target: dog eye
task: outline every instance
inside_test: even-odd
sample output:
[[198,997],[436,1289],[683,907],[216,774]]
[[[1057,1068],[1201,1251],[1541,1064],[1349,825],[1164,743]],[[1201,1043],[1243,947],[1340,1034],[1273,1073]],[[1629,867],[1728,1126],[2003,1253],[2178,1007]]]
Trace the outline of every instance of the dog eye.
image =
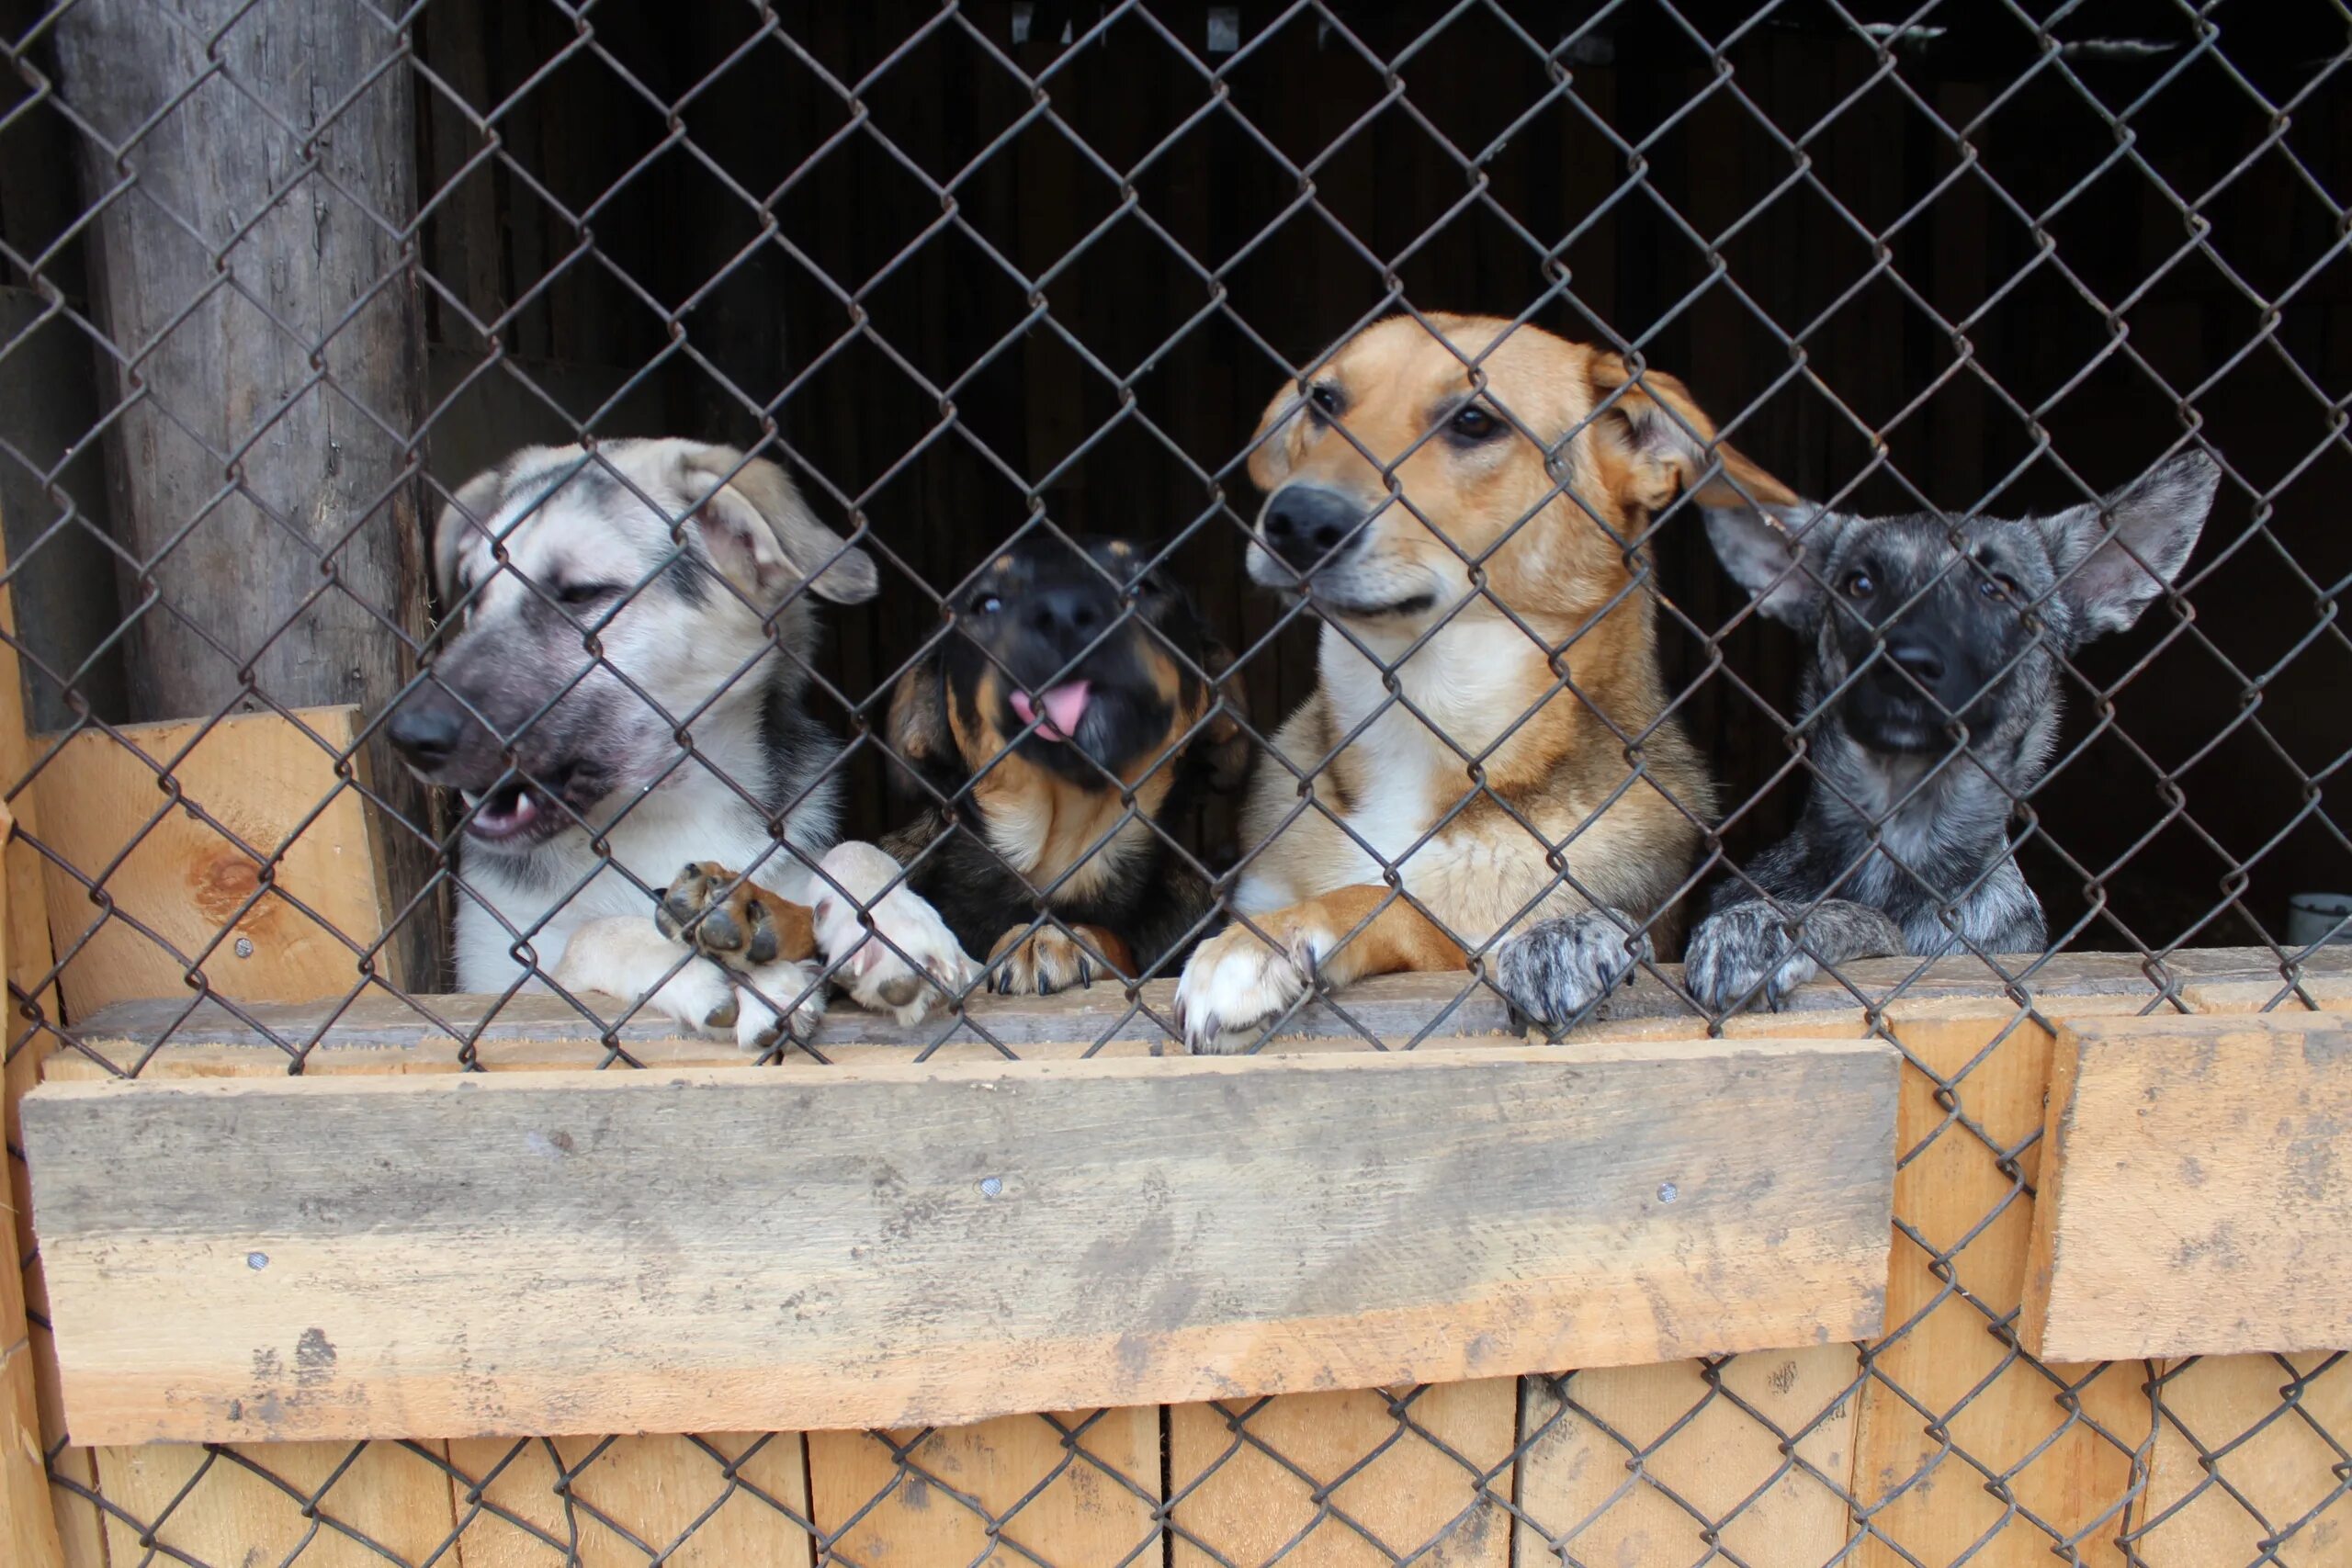
[[1848,573],[1841,585],[1843,591],[1848,596],[1858,600],[1869,598],[1875,592],[1876,583],[1867,571],[1858,570]]
[[998,614],[1001,608],[1001,599],[996,594],[984,594],[973,600],[970,611],[977,615],[989,616]]
[[1988,598],[2004,602],[2022,596],[2018,583],[2007,576],[1996,572],[1988,575],[1980,581],[1980,592]]
[[1341,401],[1338,388],[1327,382],[1312,385],[1308,391],[1308,399],[1317,414],[1326,418],[1337,417],[1341,408]]
[[618,586],[611,583],[570,583],[558,588],[556,596],[560,604],[569,607],[588,605],[616,595],[620,592]]
[[1447,427],[1453,435],[1468,442],[1482,442],[1492,436],[1501,428],[1499,421],[1488,412],[1474,405],[1463,409],[1454,415]]

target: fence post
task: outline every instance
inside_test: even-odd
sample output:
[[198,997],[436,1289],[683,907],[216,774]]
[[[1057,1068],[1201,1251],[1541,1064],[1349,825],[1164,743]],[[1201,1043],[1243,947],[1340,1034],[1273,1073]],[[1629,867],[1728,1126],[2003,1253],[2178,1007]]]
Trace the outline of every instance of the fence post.
[[[13,1261],[0,1268],[0,1548],[6,1548],[6,1561],[28,1568],[62,1568],[62,1553],[51,1499],[37,1399],[35,1369],[21,1273]],[[10,1158],[0,1156],[0,1231],[13,1243],[17,1235]],[[5,972],[6,887],[0,877],[0,972]],[[12,837],[14,825],[6,807],[0,804],[0,845]]]
[[[266,0],[251,9],[209,2],[162,12],[137,0],[91,0],[59,17],[56,48],[67,94],[87,126],[82,170],[93,225],[91,295],[110,344],[101,372],[123,407],[105,437],[114,531],[141,566],[124,569],[130,718],[201,718],[236,708],[356,704],[372,719],[394,699],[428,614],[416,479],[424,378],[413,262],[417,192],[407,36],[357,0]],[[395,910],[427,883],[435,862],[424,837],[392,827],[386,852]],[[428,827],[427,796],[379,741],[370,743],[373,787],[396,815]],[[391,950],[390,974],[421,989],[434,987],[438,920],[411,919]]]

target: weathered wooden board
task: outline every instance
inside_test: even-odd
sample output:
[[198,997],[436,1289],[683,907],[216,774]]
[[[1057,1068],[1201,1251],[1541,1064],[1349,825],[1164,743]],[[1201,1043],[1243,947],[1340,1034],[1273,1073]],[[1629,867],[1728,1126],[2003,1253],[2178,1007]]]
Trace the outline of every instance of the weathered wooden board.
[[2026,1344],[2045,1359],[2073,1360],[2352,1348],[2352,1017],[2307,1013],[2084,1020],[2064,1032],[2054,1054],[2042,1182],[2035,1215],[2021,1327]]
[[[358,731],[356,709],[336,706],[302,712],[298,724],[274,714],[234,716],[206,728],[196,722],[124,727],[123,739],[88,730],[58,746],[35,776],[43,844],[57,860],[45,863],[47,906],[58,949],[72,953],[61,976],[68,1009],[77,1020],[129,998],[191,998],[180,954],[198,959],[213,991],[240,1001],[301,1002],[347,997],[360,983],[358,953],[379,942],[387,921],[372,814],[361,791],[336,774]],[[177,782],[178,798],[202,809],[210,822],[180,806],[162,788],[161,773]],[[377,955],[378,973],[396,973],[387,951]],[[103,875],[103,906],[85,882]]]
[[1896,1061],[1875,1043],[1771,1041],[1283,1057],[879,1068],[793,1075],[722,1070],[45,1085],[26,1100],[26,1132],[72,1431],[81,1442],[878,1427],[954,1423],[1009,1412],[1453,1379],[1861,1337],[1877,1331],[1885,1280]]

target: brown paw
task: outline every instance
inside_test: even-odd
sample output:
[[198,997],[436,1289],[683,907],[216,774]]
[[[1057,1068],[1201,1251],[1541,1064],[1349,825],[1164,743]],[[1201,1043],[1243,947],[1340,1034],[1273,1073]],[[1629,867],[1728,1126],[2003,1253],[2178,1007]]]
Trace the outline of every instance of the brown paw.
[[1070,933],[1049,924],[1032,932],[1023,925],[1005,931],[992,949],[988,988],[1001,995],[1049,995],[1073,986],[1091,986],[1097,977],[1114,979],[1133,967],[1125,944],[1102,927],[1075,926]]
[[734,970],[754,968],[780,961],[803,961],[814,955],[816,949],[811,912],[712,862],[687,864],[664,892],[655,913],[660,931]]

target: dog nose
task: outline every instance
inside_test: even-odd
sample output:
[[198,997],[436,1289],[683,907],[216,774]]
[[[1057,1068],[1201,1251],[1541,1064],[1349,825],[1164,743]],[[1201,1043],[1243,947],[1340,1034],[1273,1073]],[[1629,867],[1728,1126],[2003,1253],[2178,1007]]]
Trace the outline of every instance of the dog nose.
[[1076,639],[1091,639],[1102,625],[1104,615],[1095,594],[1080,586],[1045,588],[1027,595],[1026,619],[1030,629],[1059,643]]
[[1886,656],[1896,667],[1932,693],[1946,672],[1946,662],[1941,651],[1929,643],[1916,639],[1891,640],[1886,647]]
[[1293,568],[1305,570],[1327,557],[1363,521],[1363,509],[1355,501],[1338,491],[1313,484],[1293,484],[1277,491],[1266,504],[1261,524],[1267,547]]
[[394,714],[385,731],[392,745],[420,767],[434,767],[447,761],[464,734],[465,716],[455,702],[436,690],[428,688],[413,694]]

